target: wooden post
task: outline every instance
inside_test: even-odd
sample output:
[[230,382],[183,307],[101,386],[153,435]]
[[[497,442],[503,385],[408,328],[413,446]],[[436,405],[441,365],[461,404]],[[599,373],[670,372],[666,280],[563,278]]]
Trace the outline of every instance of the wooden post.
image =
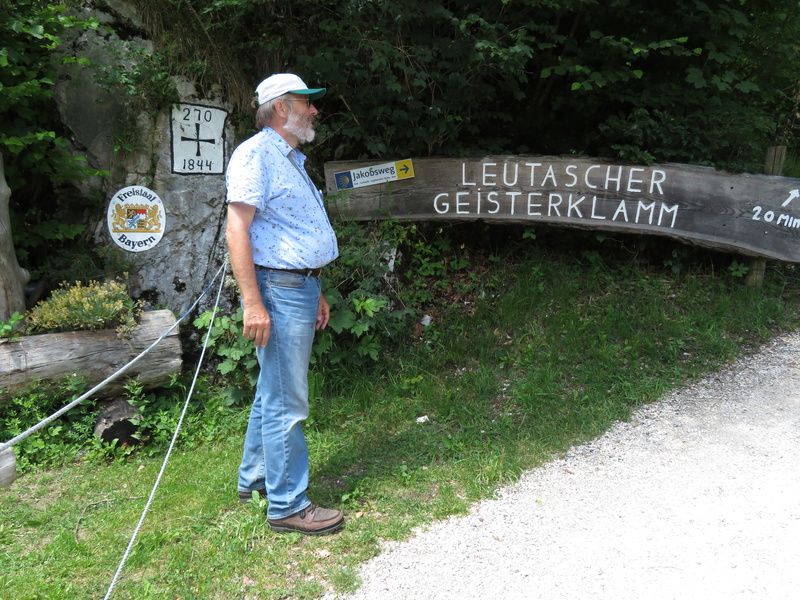
[[12,483],[17,476],[16,469],[16,462],[13,448],[8,448],[0,453],[0,488],[6,487]]
[[768,148],[765,160],[764,173],[770,175],[782,175],[784,165],[786,157],[787,146],[773,146]]
[[[786,146],[772,146],[767,149],[764,166],[764,173],[770,175],[781,175],[785,161],[787,148]],[[748,286],[759,287],[763,285],[767,261],[763,257],[750,258],[749,265],[749,271],[744,283]]]

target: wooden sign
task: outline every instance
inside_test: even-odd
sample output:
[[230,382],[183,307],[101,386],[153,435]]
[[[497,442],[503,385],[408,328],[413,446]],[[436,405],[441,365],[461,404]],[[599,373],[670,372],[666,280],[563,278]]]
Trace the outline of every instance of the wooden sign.
[[589,158],[541,156],[491,156],[459,159],[413,159],[414,179],[402,179],[346,190],[338,190],[335,174],[364,168],[376,162],[357,161],[326,163],[325,169],[330,217],[351,220],[396,219],[464,221],[473,220],[513,223],[536,223],[665,236],[705,247],[791,262],[800,261],[800,179],[761,175],[723,173],[710,168],[676,164],[636,165]]

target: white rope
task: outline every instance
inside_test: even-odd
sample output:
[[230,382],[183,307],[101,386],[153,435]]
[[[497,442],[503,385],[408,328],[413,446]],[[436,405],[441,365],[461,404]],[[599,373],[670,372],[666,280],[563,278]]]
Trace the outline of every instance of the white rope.
[[182,411],[176,426],[174,434],[148,500],[119,565],[106,594],[103,600],[108,600],[120,576],[135,543],[146,516],[153,501],[158,487],[179,434],[199,373],[210,337],[219,301],[226,277],[223,276],[218,289],[217,296],[211,318],[193,379]]
[[[223,264],[207,287],[187,311],[163,334],[146,349],[128,363],[84,394],[32,427],[8,441],[0,445],[0,452],[6,450],[50,423],[79,404],[84,400],[127,371],[164,339],[180,324],[183,319],[191,313],[199,302],[203,298],[219,275],[226,269],[226,264]],[[224,283],[224,275],[221,282]]]

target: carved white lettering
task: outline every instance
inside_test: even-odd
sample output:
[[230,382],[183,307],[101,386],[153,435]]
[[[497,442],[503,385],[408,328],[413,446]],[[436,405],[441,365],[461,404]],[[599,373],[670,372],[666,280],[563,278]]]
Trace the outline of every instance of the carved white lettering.
[[463,191],[465,192],[456,192],[456,214],[469,214],[469,210],[462,210],[462,207],[467,207],[469,206],[468,202],[462,202],[461,199],[464,196],[468,196],[470,192]]
[[547,185],[548,180],[552,181],[552,184],[554,187],[558,185],[555,176],[555,174],[552,163],[548,168],[547,172],[542,182],[541,186]]
[[474,182],[467,182],[466,177],[466,163],[462,163],[462,180],[461,185],[476,185],[476,183]]
[[663,189],[660,184],[666,180],[666,172],[659,170],[653,170],[651,174],[651,179],[649,191],[650,194],[654,193],[654,189],[657,188],[660,195],[664,195]]
[[530,167],[530,182],[529,184],[532,188],[535,184],[535,168],[542,165],[542,163],[525,163],[525,167],[526,166]]
[[534,209],[542,209],[542,203],[534,203],[532,197],[537,196],[541,196],[544,194],[537,192],[533,192],[528,194],[528,209],[527,214],[530,216],[540,216],[543,214],[539,211],[535,211]]
[[509,163],[505,162],[503,170],[503,182],[506,187],[516,186],[517,184],[519,172],[519,163],[513,163],[514,172],[513,173],[513,180],[509,181],[508,175],[508,171]]
[[655,202],[646,205],[642,202],[640,200],[637,204],[635,223],[640,223],[640,215],[642,211],[649,212],[649,216],[648,223],[652,225],[653,221],[654,214]]
[[618,207],[613,216],[611,220],[617,221],[618,215],[622,214],[623,218],[626,223],[629,221],[627,211],[624,200],[621,200]]
[[434,210],[439,214],[446,214],[449,210],[450,206],[449,202],[445,202],[443,201],[440,205],[440,198],[444,197],[445,198],[449,197],[449,193],[439,193],[434,199]]
[[487,210],[488,214],[497,214],[500,210],[500,202],[496,199],[498,192],[492,191],[488,193],[486,198],[488,202],[494,204],[494,210]]
[[577,165],[568,165],[565,169],[566,174],[572,178],[564,185],[567,187],[573,187],[577,184],[578,180],[578,176],[574,173],[577,168]]
[[[645,196],[646,192],[663,195],[667,176],[666,171],[637,166],[618,165],[504,161],[504,162],[461,163],[460,190],[440,193],[433,198],[433,210],[440,215],[469,216],[492,215],[514,215],[575,220],[615,221],[634,224],[674,228],[679,214],[679,205],[670,205]],[[800,220],[785,214],[779,214],[756,207],[752,219],[778,223],[784,227],[800,227]],[[614,197],[614,192],[630,195],[642,194],[642,199]],[[596,189],[599,193],[585,193]]]
[[495,181],[496,173],[489,170],[489,167],[495,167],[497,163],[483,163],[483,179],[482,177],[483,186],[495,186]]
[[558,208],[563,201],[562,195],[555,193],[550,193],[548,200],[548,216],[556,216],[560,217],[561,215]]
[[608,166],[607,169],[605,183],[605,189],[610,190],[612,189],[611,184],[613,182],[617,183],[614,191],[620,191],[620,184],[622,177],[622,172],[623,168],[621,166],[617,168],[617,172],[615,177],[612,177],[611,172],[613,168],[612,166]]
[[591,219],[605,220],[607,218],[604,216],[598,215],[596,210],[597,200],[597,196],[593,196],[592,206]]
[[643,180],[634,178],[634,174],[637,172],[642,172],[645,170],[641,168],[631,168],[628,174],[627,191],[630,192],[639,192],[643,191],[639,188],[633,187],[633,184],[639,184],[643,183]]
[[601,168],[599,165],[592,165],[585,170],[584,175],[584,182],[588,187],[596,189],[600,186],[593,185],[589,179],[589,174],[592,170]]
[[584,218],[579,208],[579,204],[583,202],[586,196],[581,196],[577,201],[573,202],[573,194],[569,194],[568,204],[567,217],[573,217],[573,211],[575,212],[578,218]]
[[674,228],[678,213],[679,205],[675,205],[669,206],[664,203],[662,203],[659,215],[658,225],[661,226],[663,225],[663,218],[665,214],[672,214],[672,219],[669,228]]

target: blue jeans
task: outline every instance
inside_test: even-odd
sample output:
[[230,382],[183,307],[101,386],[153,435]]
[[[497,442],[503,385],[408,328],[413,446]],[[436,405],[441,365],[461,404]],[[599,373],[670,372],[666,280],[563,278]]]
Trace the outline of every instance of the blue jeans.
[[319,279],[279,271],[257,270],[256,274],[263,301],[271,320],[270,336],[267,345],[256,349],[260,371],[245,437],[243,456],[238,472],[238,491],[253,491],[266,487],[269,503],[267,514],[268,519],[282,519],[308,507],[310,502],[306,494],[309,474],[308,451],[301,424],[309,415],[308,390],[308,371],[321,290]]

